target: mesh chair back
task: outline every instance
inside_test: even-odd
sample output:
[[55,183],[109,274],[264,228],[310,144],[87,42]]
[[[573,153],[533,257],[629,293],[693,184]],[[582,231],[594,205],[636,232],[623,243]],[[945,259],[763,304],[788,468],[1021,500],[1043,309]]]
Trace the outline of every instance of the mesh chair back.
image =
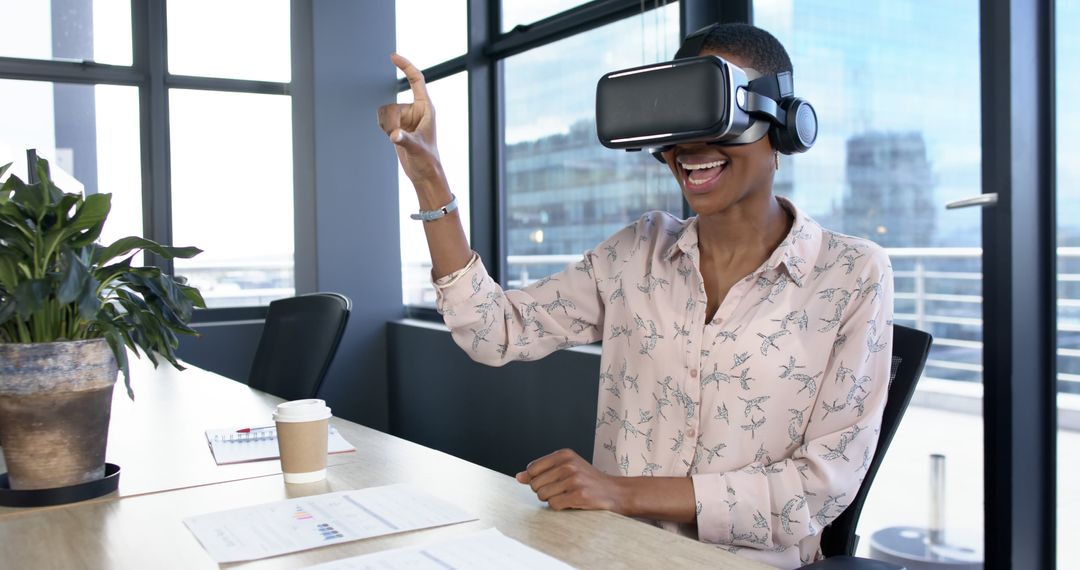
[[247,382],[252,387],[288,400],[315,398],[340,343],[351,309],[351,301],[344,296],[336,293],[317,293],[277,300],[270,303],[264,327]]
[[931,335],[920,330],[893,324],[892,364],[887,400],[883,415],[880,434],[875,453],[857,495],[843,512],[822,531],[821,550],[826,557],[853,554],[858,540],[856,529],[859,516],[873,480],[909,403],[928,356],[932,340]]

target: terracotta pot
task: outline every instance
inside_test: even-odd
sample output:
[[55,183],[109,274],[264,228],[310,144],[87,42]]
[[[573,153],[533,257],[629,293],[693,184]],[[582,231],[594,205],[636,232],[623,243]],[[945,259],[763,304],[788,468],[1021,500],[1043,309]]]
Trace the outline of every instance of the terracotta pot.
[[105,339],[88,340],[32,344],[0,344],[0,441],[12,489],[39,489],[63,487],[100,479],[104,476],[105,456],[113,388],[117,375],[117,364]]

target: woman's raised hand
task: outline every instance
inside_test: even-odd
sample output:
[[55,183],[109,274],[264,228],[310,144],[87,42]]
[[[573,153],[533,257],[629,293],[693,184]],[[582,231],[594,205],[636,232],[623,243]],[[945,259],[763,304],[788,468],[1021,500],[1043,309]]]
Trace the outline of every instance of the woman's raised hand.
[[410,85],[413,96],[413,102],[404,104],[395,103],[381,106],[378,110],[378,122],[380,127],[395,145],[397,155],[405,173],[415,185],[439,181],[443,174],[436,142],[435,110],[428,96],[423,75],[409,60],[395,53],[390,56],[394,65],[403,71]]

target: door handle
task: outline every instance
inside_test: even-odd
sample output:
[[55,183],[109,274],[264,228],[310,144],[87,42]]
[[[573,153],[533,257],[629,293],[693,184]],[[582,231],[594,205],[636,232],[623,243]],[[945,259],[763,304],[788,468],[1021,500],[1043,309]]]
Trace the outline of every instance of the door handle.
[[956,209],[977,206],[984,207],[996,205],[998,200],[998,193],[986,193],[980,195],[950,202],[946,204],[946,209]]

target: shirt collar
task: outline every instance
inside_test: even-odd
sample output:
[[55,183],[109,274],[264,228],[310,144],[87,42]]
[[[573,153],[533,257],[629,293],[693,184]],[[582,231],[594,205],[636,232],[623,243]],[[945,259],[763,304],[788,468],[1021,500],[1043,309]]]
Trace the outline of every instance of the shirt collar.
[[[823,237],[823,230],[816,222],[800,210],[787,198],[776,196],[779,204],[792,214],[794,219],[791,230],[766,261],[754,274],[782,268],[797,286],[802,287],[807,272],[817,257]],[[678,234],[675,242],[665,251],[665,258],[669,260],[681,251],[694,259],[698,253],[697,216],[686,221]]]

